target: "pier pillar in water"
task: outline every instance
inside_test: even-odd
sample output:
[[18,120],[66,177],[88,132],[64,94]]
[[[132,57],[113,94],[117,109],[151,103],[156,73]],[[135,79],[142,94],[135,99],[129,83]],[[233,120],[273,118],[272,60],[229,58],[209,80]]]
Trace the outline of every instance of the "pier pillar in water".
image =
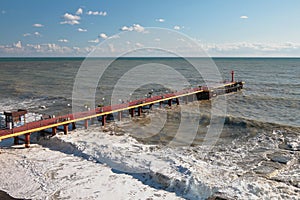
[[135,109],[133,108],[129,110],[131,117],[134,117]]
[[172,99],[169,99],[168,102],[168,104],[171,108],[172,104]]
[[159,108],[162,108],[162,103],[164,102],[160,101],[159,104]]
[[106,122],[106,117],[108,116],[104,115],[102,117],[102,126],[105,126]]
[[28,134],[25,134],[25,148],[29,148],[30,146],[30,133],[26,133]]
[[142,106],[138,107],[138,116],[141,116],[142,111],[142,107],[140,107]]
[[122,111],[119,111],[118,114],[118,121],[121,121],[122,119]]
[[197,93],[197,99],[200,100],[209,100],[210,98],[210,91],[206,90],[204,91],[203,91],[199,93]]
[[18,145],[19,143],[19,138],[20,137],[16,136],[14,138],[14,145]]
[[88,119],[85,119],[84,122],[84,126],[86,130],[88,127]]
[[231,74],[231,82],[234,82],[234,71],[232,69]]
[[57,132],[57,127],[52,127],[52,136],[55,136]]
[[176,98],[176,104],[179,105],[179,98]]
[[74,122],[72,122],[72,130],[76,129],[76,123]]
[[64,129],[64,134],[67,135],[68,133],[68,124],[65,124],[63,125]]
[[149,107],[150,110],[152,110],[153,106],[153,104],[150,104]]

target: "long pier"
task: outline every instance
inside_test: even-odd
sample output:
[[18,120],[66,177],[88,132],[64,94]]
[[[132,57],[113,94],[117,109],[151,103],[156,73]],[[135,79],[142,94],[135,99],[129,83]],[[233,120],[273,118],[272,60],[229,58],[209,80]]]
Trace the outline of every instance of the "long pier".
[[[117,113],[118,120],[121,120],[123,112],[128,111],[132,118],[136,115],[140,116],[144,107],[149,106],[151,107],[155,104],[159,104],[160,108],[164,102],[167,102],[168,106],[172,106],[173,101],[178,105],[179,105],[181,101],[185,103],[192,101],[208,100],[214,96],[228,93],[235,92],[243,88],[244,82],[240,81],[235,82],[232,77],[232,82],[225,83],[220,86],[210,89],[206,87],[198,87],[177,92],[171,93],[135,100],[125,103],[115,105],[111,105],[102,107],[98,107],[92,110],[86,111],[60,116],[53,118],[36,121],[27,123],[22,126],[17,127],[13,127],[9,129],[0,130],[0,141],[6,139],[10,138],[14,138],[14,143],[17,144],[19,140],[24,140],[26,148],[30,147],[30,136],[32,133],[42,131],[48,129],[52,129],[52,135],[56,135],[58,127],[63,127],[64,134],[68,134],[69,129],[69,125],[72,124],[72,129],[76,129],[76,122],[83,121],[85,128],[88,128],[89,120],[96,118],[101,117],[102,126],[105,126],[107,116],[111,114]],[[24,135],[24,138],[20,138],[20,136]]]

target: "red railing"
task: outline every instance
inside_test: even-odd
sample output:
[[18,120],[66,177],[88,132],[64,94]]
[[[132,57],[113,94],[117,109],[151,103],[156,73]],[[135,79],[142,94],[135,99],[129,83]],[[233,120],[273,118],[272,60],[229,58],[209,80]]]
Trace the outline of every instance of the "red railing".
[[46,119],[41,120],[27,123],[25,125],[11,129],[0,130],[0,137],[3,136],[24,131],[31,130],[38,128],[47,127],[45,126],[54,125],[63,122],[67,122],[71,120],[78,119],[91,116],[97,114],[108,112],[111,112],[115,110],[125,109],[129,107],[135,106],[141,104],[149,103],[161,100],[163,101],[168,98],[175,97],[180,95],[189,94],[193,92],[199,91],[203,89],[203,90],[207,90],[207,87],[196,87],[198,88],[194,88],[181,91],[177,92],[160,95],[147,98],[144,98],[131,101],[127,103],[106,106],[99,108],[95,108],[94,110],[79,112],[77,113],[60,116],[54,118]]

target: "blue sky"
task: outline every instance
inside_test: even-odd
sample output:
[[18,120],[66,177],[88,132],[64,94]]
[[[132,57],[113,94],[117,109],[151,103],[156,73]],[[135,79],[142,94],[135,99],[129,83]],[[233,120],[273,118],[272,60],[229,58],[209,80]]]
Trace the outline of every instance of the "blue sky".
[[71,0],[0,0],[0,56],[86,56],[95,46],[111,36],[123,31],[139,31],[146,27],[159,27],[171,29],[181,32],[198,41],[210,56],[300,56],[300,0],[294,0],[208,0],[192,0],[186,1],[172,0],[153,0],[149,1],[133,0]]

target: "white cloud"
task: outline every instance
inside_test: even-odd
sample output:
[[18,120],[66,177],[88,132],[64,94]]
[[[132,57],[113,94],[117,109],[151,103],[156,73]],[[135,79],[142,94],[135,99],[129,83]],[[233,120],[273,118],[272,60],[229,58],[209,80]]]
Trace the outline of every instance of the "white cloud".
[[248,16],[240,16],[240,19],[248,19]]
[[34,32],[34,35],[38,37],[42,35],[38,32]]
[[21,41],[16,42],[18,43],[13,44],[13,46],[20,49],[21,47],[22,49],[22,45]]
[[80,48],[78,47],[73,47],[61,46],[54,43],[36,44],[27,44],[23,46],[20,40],[18,42],[11,45],[0,45],[0,51],[1,55],[6,56],[35,56],[39,55],[46,56],[72,56],[77,55],[84,56],[88,54],[92,49],[93,48],[85,47]]
[[[280,56],[299,57],[300,55],[300,43],[289,42],[281,43],[270,43],[248,42],[224,43],[206,43],[200,42],[200,46],[211,56],[222,56],[226,57],[235,56],[243,56],[276,57]],[[96,39],[89,42],[94,43],[90,46],[80,47],[72,47],[60,45],[54,43],[38,44],[23,44],[20,40],[12,44],[4,45],[0,45],[0,55],[5,56],[36,56],[40,55],[45,56],[71,56],[77,55],[84,56],[88,53],[95,48],[96,43],[100,43],[100,38]],[[111,44],[108,46],[110,52],[118,52],[119,48]],[[132,43],[128,42],[128,45],[132,45],[136,48],[143,47],[142,43]],[[185,49],[185,51],[193,51],[190,49]]]
[[66,39],[60,39],[57,41],[64,43],[70,42]]
[[107,14],[107,12],[105,11],[89,11],[85,14],[89,15],[93,15],[106,16]]
[[44,27],[44,25],[40,24],[34,24],[31,26],[35,27],[39,27],[37,28]]
[[6,12],[7,11],[3,10],[2,9],[1,14],[6,14]]
[[100,41],[98,37],[97,39],[93,40],[89,40],[88,42],[91,43],[99,43]]
[[140,48],[144,46],[144,45],[138,42],[134,45],[138,48]]
[[110,44],[108,45],[111,52],[112,53],[116,52],[116,50],[113,44]]
[[63,17],[64,17],[65,20],[80,20],[81,19],[80,16],[74,15],[67,13],[65,13]]
[[124,26],[120,29],[123,31],[133,31],[128,29],[130,28],[126,26]]
[[283,43],[264,43],[252,42],[254,43],[246,42],[239,42],[235,43],[231,43],[213,44],[215,43],[201,44],[202,48],[210,54],[214,56],[295,56],[296,54],[297,58],[300,54],[300,43],[293,43],[289,42]]
[[38,32],[37,31],[35,32],[31,34],[32,33],[26,33],[22,35],[25,37],[34,36],[38,37],[43,36]]
[[83,10],[84,9],[80,8],[76,11],[76,15],[82,15],[83,14]]
[[26,33],[22,35],[25,37],[31,36],[31,34],[30,33]]
[[78,28],[77,30],[80,32],[87,32],[87,29]]
[[104,39],[107,39],[109,37],[104,33],[102,33],[98,36]]
[[27,44],[26,46],[37,50],[40,49],[41,49],[41,45],[37,44]]
[[65,21],[59,23],[62,24],[69,24],[71,25],[80,24],[79,20],[81,19],[80,16],[74,15],[67,13],[65,13],[63,17],[65,20]]
[[110,36],[109,39],[117,39],[121,37],[118,35],[112,35],[114,36]]
[[133,26],[128,26],[130,27],[124,26],[120,29],[123,31],[134,31],[141,32],[145,32],[145,28],[142,26],[138,24],[133,24]]
[[172,28],[175,30],[180,30],[182,28],[180,26],[176,25]]
[[160,18],[155,20],[158,22],[165,22],[165,19]]
[[76,20],[71,20],[69,21],[64,21],[59,23],[62,24],[70,24],[71,25],[80,24],[80,22]]

